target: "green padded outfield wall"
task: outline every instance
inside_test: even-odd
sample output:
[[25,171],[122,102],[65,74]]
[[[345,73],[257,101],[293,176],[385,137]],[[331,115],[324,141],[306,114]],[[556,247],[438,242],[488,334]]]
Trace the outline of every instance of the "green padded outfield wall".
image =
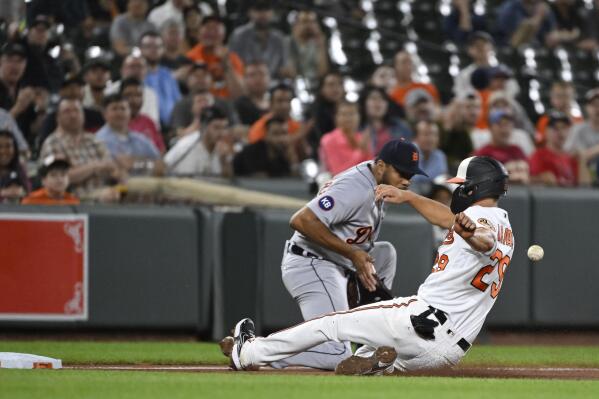
[[544,249],[545,255],[544,259],[531,267],[534,282],[531,294],[533,305],[533,322],[538,325],[588,326],[593,327],[599,326],[599,259],[595,251],[599,248],[599,190],[578,190],[534,189],[532,193],[533,208],[532,219],[533,242],[540,244]]

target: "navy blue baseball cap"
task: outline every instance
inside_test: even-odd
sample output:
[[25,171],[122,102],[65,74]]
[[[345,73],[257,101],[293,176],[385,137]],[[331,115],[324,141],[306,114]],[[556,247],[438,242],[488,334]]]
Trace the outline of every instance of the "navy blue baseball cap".
[[401,140],[392,140],[384,145],[376,159],[380,159],[386,163],[391,165],[402,174],[411,176],[419,174],[420,175],[428,176],[419,166],[420,153],[417,147],[412,143]]
[[502,120],[504,118],[506,118],[512,120],[514,119],[512,114],[509,111],[501,109],[497,109],[491,111],[488,117],[488,121],[489,125],[495,124]]

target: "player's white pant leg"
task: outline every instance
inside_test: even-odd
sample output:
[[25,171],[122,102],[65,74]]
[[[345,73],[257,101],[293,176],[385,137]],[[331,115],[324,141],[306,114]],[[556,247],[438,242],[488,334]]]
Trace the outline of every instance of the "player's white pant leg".
[[377,274],[383,281],[387,288],[391,289],[396,272],[397,258],[396,250],[391,243],[383,241],[374,242],[374,247],[369,253],[375,260],[374,264]]
[[[410,322],[409,315],[419,313],[428,308],[426,304],[420,306],[416,297],[405,297],[363,306],[347,311],[321,316],[285,330],[271,334],[267,337],[260,337],[245,343],[242,349],[240,359],[243,366],[268,364],[306,350],[318,344],[328,341],[334,341],[338,342],[349,341],[359,343],[372,348],[383,346],[393,346],[398,352],[403,351],[403,358],[412,359],[426,350],[426,342],[415,335]],[[424,345],[417,340],[423,341]]]
[[[300,307],[304,320],[309,320],[325,314],[348,309],[347,300],[347,279],[342,268],[330,262],[321,260],[308,258],[291,254],[286,254],[283,259],[282,270],[283,281],[287,289]],[[276,368],[281,368],[293,365],[333,370],[339,362],[351,355],[351,346],[349,342],[326,342],[304,352],[272,364]]]
[[397,370],[402,371],[410,371],[432,369],[455,366],[464,357],[465,353],[457,343],[462,337],[458,335],[455,335],[452,323],[448,320],[445,324],[436,327],[434,332],[435,336],[434,340],[420,340],[425,346],[419,355],[409,358],[399,355],[394,365]]

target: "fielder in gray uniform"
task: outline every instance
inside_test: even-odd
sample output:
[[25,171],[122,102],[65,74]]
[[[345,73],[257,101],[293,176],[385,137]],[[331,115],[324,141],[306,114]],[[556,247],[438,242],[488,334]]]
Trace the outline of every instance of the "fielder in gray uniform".
[[[417,174],[425,174],[418,166],[419,152],[413,144],[395,139],[385,145],[375,160],[361,163],[343,172],[322,187],[318,195],[292,217],[290,223],[295,233],[286,243],[282,266],[282,279],[287,289],[300,307],[305,321],[323,314],[348,310],[346,270],[355,271],[359,279],[367,290],[374,291],[377,284],[377,277],[390,290],[396,272],[396,251],[389,242],[376,242],[384,215],[384,202],[375,202],[375,189],[378,184],[387,184],[404,190],[409,187],[411,177]],[[272,363],[271,366],[279,368],[295,365],[334,370],[338,363],[352,354],[349,342],[336,342],[330,341],[291,357]]]

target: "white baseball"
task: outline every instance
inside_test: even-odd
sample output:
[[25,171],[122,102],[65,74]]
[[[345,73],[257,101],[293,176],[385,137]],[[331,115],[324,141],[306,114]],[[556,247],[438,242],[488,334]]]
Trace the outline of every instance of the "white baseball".
[[541,260],[544,256],[544,251],[542,247],[538,245],[533,245],[528,248],[527,254],[529,259],[535,262]]

